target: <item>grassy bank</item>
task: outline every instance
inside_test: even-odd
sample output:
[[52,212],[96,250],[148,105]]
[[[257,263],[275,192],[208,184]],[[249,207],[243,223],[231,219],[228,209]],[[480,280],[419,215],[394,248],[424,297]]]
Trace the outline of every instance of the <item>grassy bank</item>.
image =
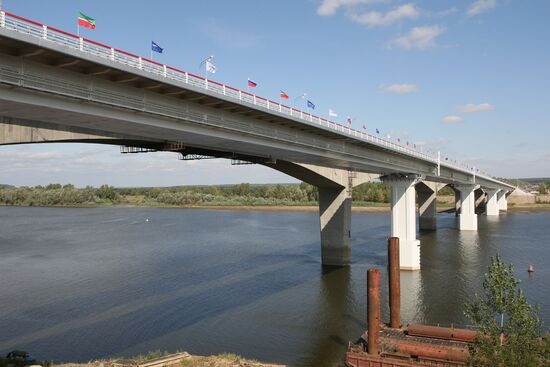
[[[153,352],[146,355],[128,359],[99,360],[80,364],[72,363],[56,364],[52,364],[48,367],[132,367],[146,364],[152,367],[168,366],[181,367],[285,367],[280,365],[260,362],[256,360],[247,359],[234,354],[227,353],[218,355],[208,356],[201,356],[191,355],[184,352],[173,355],[169,355],[161,352]],[[172,361],[164,359],[172,357]]]

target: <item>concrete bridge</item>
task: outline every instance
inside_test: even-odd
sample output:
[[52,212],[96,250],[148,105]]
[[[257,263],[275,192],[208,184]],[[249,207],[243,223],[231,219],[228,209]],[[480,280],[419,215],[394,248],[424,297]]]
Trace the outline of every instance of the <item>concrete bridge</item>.
[[391,236],[400,238],[400,262],[403,269],[420,270],[420,244],[417,239],[416,198],[418,193],[419,228],[432,230],[436,228],[436,197],[438,189],[450,184],[457,194],[458,221],[460,230],[477,230],[476,202],[486,202],[486,214],[495,216],[506,209],[506,196],[513,187],[473,168],[450,163],[402,145],[396,144],[299,110],[175,68],[2,11],[0,15],[0,144],[13,144],[59,142],[82,142],[120,145],[129,151],[173,151],[188,157],[212,156],[246,161],[264,165],[319,187],[319,202],[322,264],[332,266],[347,266],[350,261],[351,198],[353,187],[377,177],[391,186]]

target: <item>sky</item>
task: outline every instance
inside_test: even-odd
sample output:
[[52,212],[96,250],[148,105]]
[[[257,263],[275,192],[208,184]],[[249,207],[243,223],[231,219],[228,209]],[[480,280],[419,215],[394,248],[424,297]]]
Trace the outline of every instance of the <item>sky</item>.
[[[281,89],[292,99],[305,92],[316,107],[315,114],[328,118],[329,108],[336,112],[340,121],[353,116],[353,128],[373,133],[377,129],[395,139],[413,142],[425,150],[436,151],[499,177],[550,177],[550,171],[550,0],[429,0],[419,1],[383,0],[283,0],[273,1],[239,0],[182,1],[164,0],[147,1],[135,0],[3,0],[4,10],[76,34],[76,18],[79,11],[98,20],[96,30],[80,29],[83,36],[126,51],[149,57],[151,40],[165,49],[163,55],[155,55],[155,60],[197,74],[200,62],[212,53],[218,70],[213,79],[246,90],[247,77],[257,83],[256,94],[276,100]],[[233,166],[226,160],[181,162],[175,153],[120,154],[119,147],[75,144],[0,146],[0,183],[31,186],[56,182],[76,185],[159,186],[209,184],[297,182],[292,178],[260,166]]]

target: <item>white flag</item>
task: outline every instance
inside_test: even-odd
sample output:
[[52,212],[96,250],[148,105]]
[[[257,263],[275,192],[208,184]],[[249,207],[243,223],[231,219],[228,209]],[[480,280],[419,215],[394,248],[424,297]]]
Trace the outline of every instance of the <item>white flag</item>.
[[214,64],[207,60],[205,64],[206,64],[206,71],[213,74],[216,73],[216,66]]
[[336,117],[338,116],[336,112],[331,109],[329,109],[329,116],[332,117]]

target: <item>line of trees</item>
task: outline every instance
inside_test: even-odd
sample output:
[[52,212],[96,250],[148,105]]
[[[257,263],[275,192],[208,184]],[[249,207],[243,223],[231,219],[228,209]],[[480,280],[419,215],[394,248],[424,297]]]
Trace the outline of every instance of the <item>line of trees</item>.
[[[81,188],[76,188],[72,185],[51,184],[46,186],[24,187],[11,187],[5,186],[0,188],[0,205],[43,206],[89,206],[123,204],[171,206],[200,205],[316,205],[318,201],[318,191],[316,187],[305,183],[297,184],[277,184],[257,185],[245,183],[234,185],[159,187],[121,188],[104,185],[98,188],[91,187]],[[388,203],[390,199],[390,189],[387,185],[377,182],[369,182],[354,188],[353,193],[353,199],[356,205],[366,205],[370,203]]]

